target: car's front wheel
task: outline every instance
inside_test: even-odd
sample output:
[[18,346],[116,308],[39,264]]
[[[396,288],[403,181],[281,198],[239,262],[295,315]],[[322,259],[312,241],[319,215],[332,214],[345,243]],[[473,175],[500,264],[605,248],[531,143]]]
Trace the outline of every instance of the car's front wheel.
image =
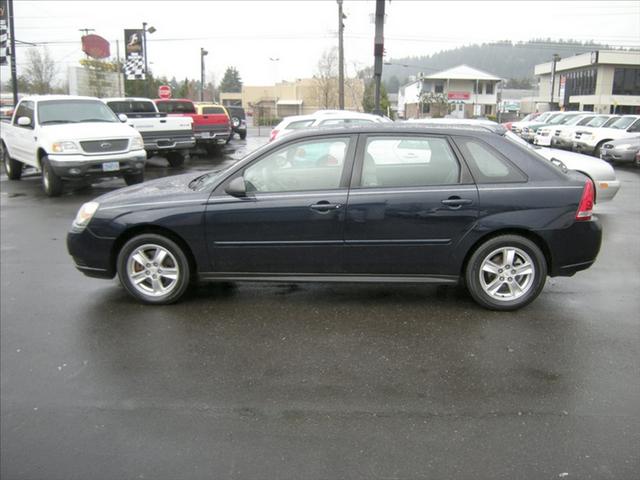
[[185,156],[183,153],[179,152],[170,152],[167,156],[167,160],[170,166],[174,168],[175,168],[179,167],[183,165],[185,160]]
[[178,300],[185,292],[189,284],[191,272],[187,257],[182,248],[174,241],[164,236],[156,234],[142,234],[127,241],[120,251],[117,260],[117,268],[119,279],[127,291],[135,298],[145,303],[152,304],[169,304]]
[[41,159],[42,175],[42,183],[43,189],[46,195],[50,197],[55,197],[61,195],[63,188],[63,182],[61,178],[56,174],[51,166],[47,157],[46,156]]
[[144,182],[144,172],[142,171],[140,172],[124,174],[123,178],[127,186],[138,184]]
[[477,248],[469,260],[465,274],[466,285],[471,295],[477,303],[489,309],[506,311],[520,308],[528,304],[538,296],[545,284],[547,273],[547,265],[543,252],[532,240],[516,235],[502,235],[488,240]]

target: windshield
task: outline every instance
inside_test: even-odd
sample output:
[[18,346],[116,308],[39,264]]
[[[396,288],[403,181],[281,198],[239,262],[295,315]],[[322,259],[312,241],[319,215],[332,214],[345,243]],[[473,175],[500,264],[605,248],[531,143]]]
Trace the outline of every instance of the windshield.
[[615,129],[620,129],[622,130],[628,128],[631,124],[637,120],[637,117],[621,117],[614,122],[610,124],[610,128]]
[[101,101],[93,100],[81,100],[51,100],[38,102],[38,118],[40,125],[67,123],[94,122],[105,122],[114,123],[119,121],[114,112]]
[[559,113],[555,113],[557,114],[553,114],[548,117],[546,122],[545,123],[553,125],[554,124],[558,124],[565,116],[566,115]]
[[575,125],[582,121],[585,117],[579,115],[575,115],[568,119],[564,124],[565,125]]
[[594,118],[590,121],[590,122],[586,124],[586,126],[591,127],[599,127],[601,126],[611,118],[612,117],[604,116],[598,116]]
[[222,114],[226,115],[226,110],[222,107],[218,107],[213,106],[209,107],[202,107],[202,114]]
[[535,118],[535,121],[543,123],[552,115],[552,112],[546,112]]

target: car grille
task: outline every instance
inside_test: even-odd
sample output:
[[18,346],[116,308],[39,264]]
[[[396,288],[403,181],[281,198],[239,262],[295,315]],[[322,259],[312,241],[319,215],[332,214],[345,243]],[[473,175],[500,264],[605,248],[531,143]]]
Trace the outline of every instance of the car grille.
[[229,129],[229,124],[218,124],[214,125],[194,125],[193,128],[194,132],[212,132],[216,133],[223,132],[227,132]]
[[80,144],[84,151],[88,153],[105,153],[123,151],[127,149],[129,141],[128,139],[106,139],[108,140],[86,141],[81,141]]
[[556,130],[555,132],[555,136],[560,136],[561,132],[561,130]]

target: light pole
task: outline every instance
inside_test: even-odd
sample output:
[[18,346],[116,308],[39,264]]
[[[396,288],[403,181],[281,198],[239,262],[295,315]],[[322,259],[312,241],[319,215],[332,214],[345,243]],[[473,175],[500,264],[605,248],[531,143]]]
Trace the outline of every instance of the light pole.
[[270,57],[269,59],[272,63],[273,61],[274,69],[274,116],[277,117],[277,104],[278,100],[277,89],[277,79],[278,73],[277,69],[278,63],[281,59],[278,57]]
[[200,102],[204,101],[203,95],[204,91],[205,70],[204,59],[205,56],[208,55],[208,51],[203,48],[200,48],[201,66],[201,72],[200,93]]
[[145,71],[146,87],[146,91],[147,97],[150,97],[150,87],[148,67],[148,56],[146,35],[147,33],[152,34],[156,31],[155,27],[151,26],[152,27],[147,28],[147,23],[143,21],[143,45],[144,55]]
[[343,20],[347,18],[343,13],[343,0],[337,0],[338,7],[339,29],[338,28],[339,36],[339,48],[338,52],[339,56],[338,58],[339,66],[338,74],[339,73],[338,83],[339,91],[339,109],[344,111],[344,52],[343,41],[344,25]]
[[550,101],[550,109],[554,108],[553,107],[554,99],[554,88],[556,72],[556,65],[558,61],[559,61],[561,57],[557,54],[553,54],[553,59],[551,77]]

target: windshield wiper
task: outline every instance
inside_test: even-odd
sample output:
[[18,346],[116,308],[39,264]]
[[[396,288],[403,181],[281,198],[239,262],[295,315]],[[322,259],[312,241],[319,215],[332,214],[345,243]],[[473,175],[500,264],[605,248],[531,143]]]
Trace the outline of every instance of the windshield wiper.
[[47,121],[42,121],[41,120],[40,125],[53,124],[75,123],[77,123],[77,122],[70,120],[49,120]]
[[84,120],[81,120],[77,123],[99,122],[115,123],[115,121],[104,119],[82,119]]

